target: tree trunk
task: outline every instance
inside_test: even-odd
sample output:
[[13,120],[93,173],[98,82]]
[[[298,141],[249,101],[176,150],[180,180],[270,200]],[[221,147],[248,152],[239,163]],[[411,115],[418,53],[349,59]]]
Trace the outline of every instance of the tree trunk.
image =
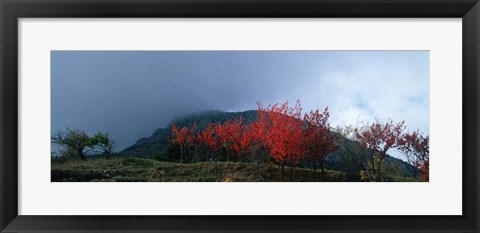
[[227,145],[224,145],[224,146],[226,153],[226,160],[228,163],[229,159],[229,151]]
[[322,176],[322,181],[325,181],[325,173],[324,168],[323,161],[320,161],[320,164]]
[[377,178],[379,181],[383,181],[383,178],[381,176],[381,165],[383,158],[382,156],[380,159],[379,157],[379,161],[377,169]]
[[180,152],[181,156],[180,159],[180,163],[183,163],[183,152],[182,148],[180,148]]
[[316,172],[316,162],[314,159],[313,164],[314,175],[314,179],[315,183],[317,181],[316,177],[317,179]]
[[293,164],[290,164],[290,171],[291,175],[290,173],[291,177],[290,176],[291,180],[292,182],[294,177],[293,170]]
[[284,163],[282,160],[281,165],[281,180],[283,183],[284,179]]
[[376,176],[375,167],[375,159],[374,157],[376,156],[372,155],[371,159],[372,165],[372,174],[375,181],[377,176],[377,174]]
[[77,152],[77,153],[81,160],[86,160],[85,156],[83,152],[83,147],[82,149],[78,149]]

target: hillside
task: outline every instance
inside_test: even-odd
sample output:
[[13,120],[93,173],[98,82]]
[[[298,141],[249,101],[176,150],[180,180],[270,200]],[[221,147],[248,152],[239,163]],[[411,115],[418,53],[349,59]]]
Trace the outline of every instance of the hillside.
[[[214,110],[202,112],[175,118],[173,121],[177,127],[192,126],[195,122],[197,125],[197,129],[202,130],[210,123],[214,123],[223,122],[241,117],[246,121],[244,122],[248,124],[256,119],[257,115],[255,110],[240,112],[225,112]],[[145,158],[151,158],[153,154],[164,149],[169,143],[168,139],[171,135],[172,128],[170,123],[164,128],[156,129],[153,134],[149,137],[140,138],[138,141],[131,146],[118,153],[121,156],[131,156]]]
[[[139,158],[116,158],[114,159],[89,159],[85,161],[71,161],[63,163],[52,163],[51,176],[51,182],[276,182],[281,181],[281,172],[279,167],[274,165],[247,163],[215,162],[204,162],[189,164],[171,163]],[[311,182],[315,181],[311,169],[301,168],[293,168],[293,182]],[[347,180],[345,174],[337,171],[330,170],[326,170],[325,182],[346,181],[355,181],[353,180]],[[416,181],[413,179],[398,177],[393,177],[393,179],[388,181]],[[291,181],[291,176],[290,169],[286,169],[285,178],[286,182]]]
[[[359,155],[368,153],[357,145],[356,143],[337,133],[337,143],[339,146],[337,150],[327,156],[325,165],[327,169],[332,169],[338,171],[344,171],[348,175],[351,170],[359,171],[359,167],[351,167],[356,166],[367,158]],[[175,118],[174,122],[177,127],[192,126],[195,122],[197,125],[197,130],[203,130],[210,123],[214,123],[223,122],[241,117],[244,119],[246,124],[253,122],[257,118],[257,114],[255,110],[239,112],[208,111]],[[153,158],[155,154],[166,149],[169,143],[169,139],[171,136],[171,124],[166,127],[157,129],[150,137],[141,138],[133,145],[120,152],[118,155],[122,157],[130,157]],[[395,171],[395,175],[408,177],[412,175],[412,170],[411,165],[399,159],[387,155],[384,161],[388,168]]]

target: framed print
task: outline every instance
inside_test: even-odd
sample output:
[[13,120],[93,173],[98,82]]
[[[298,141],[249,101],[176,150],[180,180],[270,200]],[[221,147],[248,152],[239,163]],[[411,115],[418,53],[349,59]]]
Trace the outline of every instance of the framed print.
[[476,0],[455,1],[431,0],[401,1],[203,1],[43,1],[6,1],[1,1],[1,161],[0,227],[2,232],[148,232],[222,231],[365,232],[384,231],[407,232],[478,232],[478,126],[479,6]]

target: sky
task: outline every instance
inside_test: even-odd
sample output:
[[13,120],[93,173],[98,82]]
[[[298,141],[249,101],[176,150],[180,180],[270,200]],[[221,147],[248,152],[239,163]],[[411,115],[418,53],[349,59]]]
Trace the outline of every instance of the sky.
[[106,131],[117,143],[116,151],[120,151],[136,142],[140,137],[148,137],[158,128],[165,128],[176,116],[208,110],[219,110],[232,112],[256,109],[256,102],[260,101],[265,105],[288,101],[293,105],[299,98],[305,111],[329,107],[331,126],[354,124],[358,121],[386,120],[391,119],[396,122],[404,120],[409,130],[417,129],[429,135],[429,51],[423,51],[51,51],[51,134],[70,128],[84,130],[88,135]]

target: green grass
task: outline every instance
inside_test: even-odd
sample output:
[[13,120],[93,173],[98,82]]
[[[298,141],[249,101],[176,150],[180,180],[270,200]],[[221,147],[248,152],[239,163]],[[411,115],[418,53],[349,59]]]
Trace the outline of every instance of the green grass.
[[[130,157],[132,158],[92,159],[84,161],[69,161],[61,163],[59,162],[52,163],[51,176],[52,182],[278,182],[282,181],[281,170],[279,166],[275,165],[233,162],[203,162],[190,164],[162,162],[154,160]],[[291,180],[290,167],[285,167],[284,181],[305,182],[323,181],[328,182],[348,182],[340,172],[326,169],[325,180],[321,179],[320,171],[317,171],[317,177],[315,181],[313,170],[304,168],[293,168],[293,180]],[[407,182],[416,180],[400,177],[395,177],[387,181],[394,181]]]
[[[136,158],[116,158],[112,159],[92,159],[84,161],[70,161],[62,163],[52,163],[51,176],[53,182],[86,182],[90,181],[97,182],[274,182],[281,181],[281,170],[279,166],[272,165],[232,162],[204,162],[189,164],[162,162],[148,159]],[[303,182],[314,181],[313,170],[302,168],[293,168],[293,181],[298,182]],[[339,172],[327,170],[325,181],[343,181]],[[284,181],[290,181],[291,177],[290,168],[285,166]],[[317,171],[317,181],[321,181],[320,172]]]

